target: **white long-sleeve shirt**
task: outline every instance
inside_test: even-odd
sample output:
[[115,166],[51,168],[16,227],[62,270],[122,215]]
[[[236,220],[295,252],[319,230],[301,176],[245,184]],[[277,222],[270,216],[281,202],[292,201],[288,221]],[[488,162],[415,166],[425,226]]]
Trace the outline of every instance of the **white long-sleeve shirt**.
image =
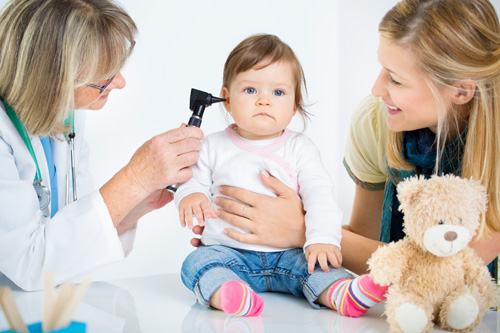
[[[175,197],[176,207],[184,197],[195,192],[204,193],[211,201],[221,195],[218,190],[219,185],[229,185],[243,188],[259,194],[276,197],[275,193],[263,184],[259,175],[259,170],[265,170],[295,190],[302,200],[305,212],[306,240],[304,248],[311,244],[319,243],[336,245],[340,248],[342,214],[334,198],[333,181],[323,166],[318,149],[309,138],[286,129],[280,137],[266,140],[247,140],[237,135],[231,125],[223,131],[208,135],[203,142],[198,163],[192,167],[194,175],[192,179],[178,187]],[[284,249],[266,246],[241,243],[230,238],[222,232],[226,228],[232,228],[244,233],[249,231],[237,228],[220,219],[207,219],[201,241],[206,245],[220,244],[235,248],[269,252],[280,251]]]
[[[66,178],[69,168],[69,150],[67,141],[61,135],[61,141],[50,138],[52,147],[58,187],[58,211],[52,218],[43,216],[33,184],[37,168],[24,142],[0,103],[0,279],[4,275],[23,290],[38,290],[42,288],[43,271],[48,270],[53,272],[57,283],[68,280],[87,272],[123,258],[132,247],[135,235],[135,230],[128,231],[119,237],[103,200],[98,190],[94,190],[92,178],[89,173],[88,164],[89,149],[83,137],[84,131],[84,111],[75,111],[75,132],[76,176],[78,201],[65,206]],[[43,184],[50,189],[50,180],[45,153],[39,137],[33,135],[30,139],[39,165]]]

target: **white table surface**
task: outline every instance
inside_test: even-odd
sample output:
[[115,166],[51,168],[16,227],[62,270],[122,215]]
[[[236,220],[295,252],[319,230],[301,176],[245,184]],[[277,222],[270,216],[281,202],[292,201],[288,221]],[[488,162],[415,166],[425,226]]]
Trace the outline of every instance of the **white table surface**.
[[[236,332],[240,333],[253,332],[342,332],[355,333],[388,332],[388,326],[383,315],[383,303],[369,310],[365,316],[358,318],[343,317],[330,309],[315,310],[304,300],[291,295],[276,293],[266,293],[260,294],[266,302],[261,316],[249,318],[235,318],[216,310],[208,310],[197,304],[194,296],[182,283],[178,273],[154,276],[93,283],[88,293],[74,315],[73,320],[85,322],[89,333],[135,332]],[[26,292],[15,290],[14,294],[24,320],[29,324],[41,320],[41,312],[42,296],[41,292]],[[480,326],[473,332],[500,332],[500,313],[487,312]],[[9,328],[6,320],[0,310],[0,332]],[[435,332],[444,332],[435,327]]]

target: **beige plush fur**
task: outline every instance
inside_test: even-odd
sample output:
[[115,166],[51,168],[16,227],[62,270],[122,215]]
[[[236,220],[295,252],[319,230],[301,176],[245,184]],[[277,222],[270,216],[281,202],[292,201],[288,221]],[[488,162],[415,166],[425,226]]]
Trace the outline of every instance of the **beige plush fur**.
[[[400,210],[404,212],[404,229],[406,236],[403,240],[380,247],[373,255],[368,262],[371,275],[376,283],[389,286],[385,309],[391,332],[410,332],[431,331],[435,322],[445,330],[458,331],[469,331],[479,324],[485,311],[495,304],[496,290],[486,266],[473,250],[467,246],[479,225],[479,217],[486,209],[487,197],[483,186],[478,182],[449,175],[444,176],[434,176],[430,179],[413,177],[398,185],[398,197],[401,203]],[[475,316],[473,309],[479,309]],[[411,315],[404,316],[405,312]]]

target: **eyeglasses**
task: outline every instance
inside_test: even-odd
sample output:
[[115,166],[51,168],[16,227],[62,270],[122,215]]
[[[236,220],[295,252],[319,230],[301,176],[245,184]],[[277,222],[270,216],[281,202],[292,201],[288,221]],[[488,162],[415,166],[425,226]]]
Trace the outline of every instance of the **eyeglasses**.
[[116,76],[112,76],[103,86],[92,84],[87,84],[85,85],[93,88],[98,89],[99,89],[99,94],[102,94],[103,92],[109,85],[113,80],[115,77]]

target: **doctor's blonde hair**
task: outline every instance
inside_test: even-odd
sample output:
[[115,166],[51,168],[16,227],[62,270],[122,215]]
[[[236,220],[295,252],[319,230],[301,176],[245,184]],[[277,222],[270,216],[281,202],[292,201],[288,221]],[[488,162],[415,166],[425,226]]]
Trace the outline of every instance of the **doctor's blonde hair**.
[[[438,152],[436,165],[439,165],[440,153],[446,143],[453,139],[451,133],[459,132],[458,123],[466,121],[467,133],[461,170],[461,177],[478,179],[486,187],[489,198],[489,208],[482,218],[478,236],[485,238],[493,232],[500,232],[500,169],[498,165],[500,157],[500,27],[495,9],[488,0],[404,0],[395,5],[385,16],[378,27],[381,35],[410,50],[416,58],[415,65],[427,81],[437,103],[440,107],[436,140]],[[466,105],[455,105],[448,111],[440,95],[441,91],[464,79],[472,79],[476,85],[473,98]],[[388,131],[386,147],[389,165],[396,168],[410,170],[415,168],[402,158],[402,133]]]
[[0,96],[12,106],[30,135],[55,135],[66,131],[64,121],[70,110],[74,109],[74,90],[88,83],[96,83],[110,78],[119,72],[133,49],[135,43],[134,39],[137,29],[134,22],[126,12],[110,0],[10,0],[0,14]]

